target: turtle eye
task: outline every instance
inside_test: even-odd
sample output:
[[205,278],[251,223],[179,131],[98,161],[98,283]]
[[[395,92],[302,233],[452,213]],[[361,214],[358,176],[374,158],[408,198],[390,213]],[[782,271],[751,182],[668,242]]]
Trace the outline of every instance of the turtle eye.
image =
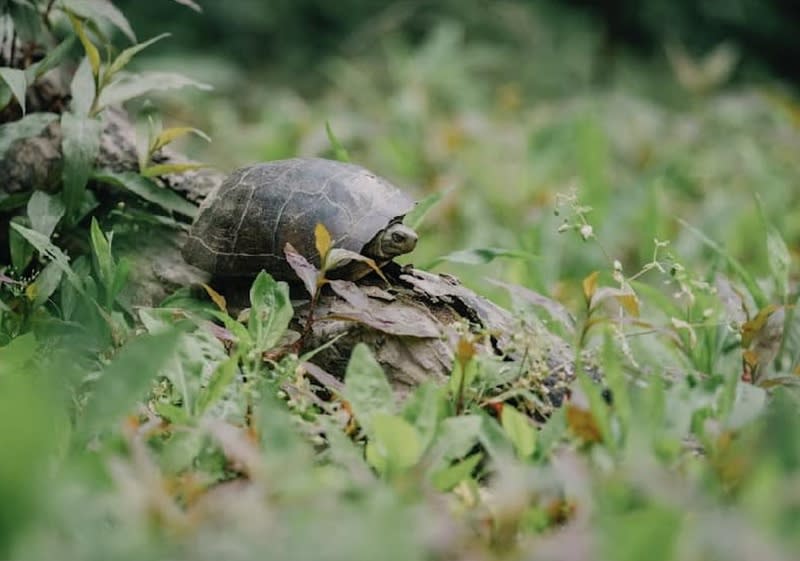
[[392,242],[396,244],[401,244],[405,242],[406,240],[406,235],[400,232],[393,232],[391,236]]

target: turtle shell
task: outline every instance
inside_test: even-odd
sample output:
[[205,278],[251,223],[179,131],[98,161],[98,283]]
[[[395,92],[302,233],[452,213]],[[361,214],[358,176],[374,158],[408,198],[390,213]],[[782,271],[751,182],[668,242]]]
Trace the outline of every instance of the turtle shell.
[[203,204],[182,251],[187,262],[220,277],[250,277],[264,269],[278,279],[296,281],[296,276],[284,257],[284,245],[289,242],[302,255],[317,266],[321,265],[315,243],[315,226],[321,222],[330,232],[334,246],[360,253],[365,245],[390,224],[400,219],[415,205],[413,200],[386,180],[358,165],[317,158],[297,158],[253,165],[234,170]]

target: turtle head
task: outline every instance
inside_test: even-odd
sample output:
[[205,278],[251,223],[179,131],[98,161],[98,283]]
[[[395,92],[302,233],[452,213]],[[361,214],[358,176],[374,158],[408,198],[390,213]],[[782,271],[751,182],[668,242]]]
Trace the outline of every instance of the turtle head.
[[364,249],[364,254],[369,257],[381,259],[391,259],[397,256],[411,252],[415,248],[418,238],[416,232],[412,229],[400,223],[393,223],[377,234],[370,244]]

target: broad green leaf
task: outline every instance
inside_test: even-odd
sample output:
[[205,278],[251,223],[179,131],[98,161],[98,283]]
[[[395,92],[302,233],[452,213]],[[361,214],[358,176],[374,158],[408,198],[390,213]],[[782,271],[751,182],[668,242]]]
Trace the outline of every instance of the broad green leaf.
[[84,117],[88,117],[92,109],[96,94],[96,87],[95,82],[88,59],[84,57],[76,70],[71,82],[70,89],[72,98],[70,105],[71,111],[75,114]]
[[502,407],[501,416],[501,422],[502,426],[515,448],[518,454],[522,458],[528,458],[532,456],[535,449],[536,441],[536,430],[528,417],[522,414],[513,407],[507,404]]
[[16,223],[12,222],[11,227],[33,246],[41,255],[54,263],[59,268],[63,271],[72,286],[81,294],[85,294],[84,285],[80,277],[74,272],[70,266],[68,257],[44,235],[40,233]]
[[449,491],[455,487],[462,481],[471,477],[471,476],[484,456],[481,452],[477,452],[454,464],[446,467],[437,471],[431,475],[431,481],[436,488],[443,492]]
[[96,20],[98,17],[107,20],[125,34],[128,39],[132,42],[136,42],[136,37],[129,23],[123,14],[112,2],[105,0],[63,0],[64,5],[71,11],[83,17]]
[[35,249],[25,238],[25,237],[16,230],[16,226],[24,227],[30,225],[27,217],[19,216],[14,216],[10,222],[9,239],[9,248],[12,266],[18,271],[24,271],[31,261],[35,253]]
[[335,135],[329,121],[326,121],[325,126],[326,131],[330,144],[333,149],[335,158],[340,161],[345,162],[349,162],[350,158],[347,151]]
[[25,116],[19,120],[0,125],[0,159],[13,142],[19,139],[38,135],[51,123],[58,118],[58,114],[42,112],[42,113],[35,112]]
[[104,169],[96,171],[93,175],[93,179],[127,189],[142,198],[161,207],[167,211],[174,212],[193,218],[197,212],[197,207],[168,188],[161,187],[152,180],[144,177],[134,172],[117,172]]
[[27,214],[33,229],[49,238],[52,234],[61,218],[64,216],[65,210],[64,204],[58,196],[49,194],[38,190],[32,194],[27,206]]
[[[0,426],[5,427],[0,433],[0,449],[2,453],[0,464],[0,502],[3,506],[3,513],[0,517],[0,556],[7,559],[15,557],[10,548],[16,538],[27,532],[26,526],[29,521],[40,520],[43,506],[50,503],[47,491],[53,465],[58,456],[57,446],[68,430],[69,421],[64,411],[62,402],[53,395],[54,379],[52,385],[34,369],[25,365],[18,371],[7,370],[11,361],[29,351],[36,342],[32,334],[25,334],[0,349]],[[17,375],[7,376],[9,372]]]
[[32,331],[15,338],[7,345],[0,347],[0,377],[23,373],[28,363],[35,359],[37,352],[37,341]]
[[192,134],[201,138],[208,142],[211,142],[211,138],[201,130],[191,127],[173,127],[162,131],[154,138],[150,147],[150,153],[154,152],[162,148],[177,139],[188,134]]
[[48,52],[48,54],[41,60],[25,69],[25,72],[28,83],[32,83],[50,70],[59,66],[67,57],[75,44],[76,40],[76,35],[70,35],[65,39],[56,47]]
[[26,101],[27,79],[24,71],[18,69],[6,67],[0,67],[0,77],[10,89],[13,95],[17,100],[20,105],[23,115],[25,114],[26,106]]
[[655,561],[668,561],[682,557],[675,554],[681,542],[679,537],[682,521],[682,517],[680,513],[668,507],[656,505],[646,505],[622,514],[612,513],[598,513],[600,527],[602,528],[600,549],[597,553],[598,558],[620,561],[638,561],[644,559]]
[[[168,474],[177,474],[191,468],[198,456],[208,444],[208,436],[201,431],[197,430],[179,430],[173,432],[163,445],[163,449],[159,457],[159,463],[162,469]],[[184,422],[173,419],[173,423],[188,425],[190,420]],[[164,411],[164,407],[157,409],[160,413]],[[182,409],[173,406],[173,411]]]
[[77,17],[73,14],[68,12],[69,18],[72,24],[74,30],[84,48],[92,73],[95,78],[99,76],[101,60],[99,52],[97,48],[88,36],[88,35],[81,19]]
[[168,33],[163,33],[146,41],[125,49],[118,55],[110,66],[106,70],[104,76],[104,80],[107,81],[125,67],[131,61],[134,56],[149,46],[171,35]]
[[134,98],[153,91],[162,91],[187,87],[192,87],[202,90],[210,90],[211,86],[191,79],[179,74],[162,72],[150,72],[148,73],[120,75],[118,79],[106,87],[101,94],[98,105],[102,107],[117,105]]
[[431,382],[425,382],[418,387],[405,403],[403,416],[413,424],[420,437],[423,449],[427,449],[435,436],[439,423],[440,416],[445,402],[445,397],[442,388]]
[[483,420],[481,416],[468,414],[445,418],[441,423],[433,445],[435,456],[434,467],[448,464],[452,461],[463,457],[476,445],[481,434]]
[[167,402],[156,401],[153,405],[153,407],[157,414],[168,421],[175,424],[182,424],[187,425],[191,423],[191,417],[183,407],[180,407]]
[[374,416],[381,413],[394,413],[395,405],[393,392],[383,370],[372,354],[368,346],[362,343],[358,343],[353,350],[346,370],[344,395],[351,407],[356,419],[370,437],[374,434],[373,425]]
[[99,150],[102,125],[99,120],[77,115],[68,112],[63,114],[61,119],[62,135],[62,149],[64,157],[64,166],[62,175],[64,184],[62,194],[64,201],[68,220],[75,220],[82,202],[85,189],[92,171],[93,166]]
[[89,430],[104,430],[109,428],[108,423],[121,416],[131,412],[135,404],[143,399],[152,381],[173,357],[177,350],[180,333],[176,331],[167,331],[155,335],[145,334],[125,344],[104,370],[94,389],[84,412],[83,419],[84,427]]
[[10,2],[4,2],[4,9],[7,9],[10,16],[13,22],[13,29],[22,44],[34,42],[43,36],[42,19],[33,3],[28,0],[13,0]]
[[47,302],[59,286],[64,272],[55,263],[51,262],[45,266],[37,276],[31,286],[35,287],[32,291],[34,296],[33,301],[33,307],[37,308]]
[[209,166],[201,163],[186,162],[182,163],[158,164],[149,166],[148,166],[141,170],[140,173],[143,177],[156,177],[169,174],[177,174],[185,172],[204,168]]
[[258,274],[252,285],[250,292],[251,307],[248,323],[248,327],[256,352],[262,353],[273,349],[283,336],[286,331],[293,316],[293,310],[289,295],[289,287],[287,283],[275,281],[271,275],[263,271]]
[[381,412],[377,412],[372,419],[373,429],[373,434],[367,444],[366,451],[367,461],[381,473],[389,475],[399,473],[415,465],[419,460],[423,450],[420,438],[414,427],[401,417]]
[[196,408],[196,414],[201,415],[211,406],[219,400],[228,386],[235,378],[238,371],[238,356],[233,356],[217,365],[207,385],[201,389],[197,399]]

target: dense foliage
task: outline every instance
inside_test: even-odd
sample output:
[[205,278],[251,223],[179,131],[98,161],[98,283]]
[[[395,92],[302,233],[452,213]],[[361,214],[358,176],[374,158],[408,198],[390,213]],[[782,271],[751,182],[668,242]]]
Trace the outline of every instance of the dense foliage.
[[[21,142],[59,127],[62,163],[39,184],[0,188],[5,262],[0,273],[0,558],[23,559],[294,559],[791,559],[800,546],[800,322],[796,313],[800,217],[799,106],[777,88],[723,87],[734,63],[704,64],[673,50],[672,75],[643,68],[623,56],[616,81],[590,87],[594,45],[520,13],[501,24],[527,44],[472,37],[452,22],[421,28],[413,43],[364,35],[377,49],[354,56],[327,58],[325,88],[306,98],[290,83],[260,82],[232,68],[216,77],[187,67],[201,82],[151,69],[162,63],[152,58],[130,74],[128,63],[156,49],[159,36],[137,43],[124,15],[104,0],[12,0],[3,4],[0,154],[5,167]],[[534,398],[523,372],[481,352],[477,338],[463,336],[447,384],[425,383],[401,399],[366,346],[355,348],[344,379],[321,384],[283,343],[294,312],[287,286],[262,273],[251,285],[249,314],[232,318],[214,290],[201,302],[182,289],[155,309],[130,305],[133,263],[119,255],[119,243],[160,227],[181,229],[195,209],[159,179],[197,166],[163,163],[159,152],[178,137],[192,154],[222,167],[301,154],[349,157],[410,188],[429,205],[414,263],[452,273],[483,294],[512,306],[520,321],[553,331],[602,365],[603,388],[579,373],[568,403],[545,419],[530,420],[520,405]],[[95,169],[101,134],[113,106],[167,88],[194,86],[160,101],[165,117],[140,100],[127,106],[141,112],[139,152],[129,172]],[[41,92],[50,78],[67,83],[70,99],[50,100]],[[221,85],[214,94],[201,81]]]

